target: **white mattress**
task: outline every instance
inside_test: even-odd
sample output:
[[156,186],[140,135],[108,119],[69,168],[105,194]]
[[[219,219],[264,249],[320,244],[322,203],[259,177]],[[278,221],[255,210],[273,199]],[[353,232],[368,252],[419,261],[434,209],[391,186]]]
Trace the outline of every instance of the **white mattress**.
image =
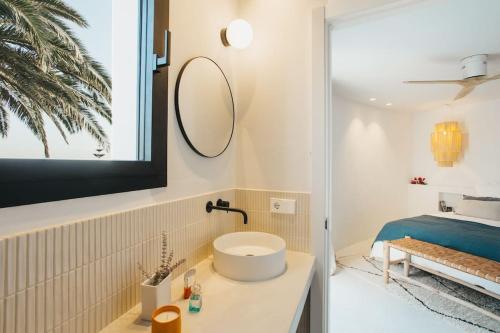
[[[421,266],[432,269],[467,282],[474,285],[479,286],[500,295],[500,284],[448,267],[438,263],[433,262],[423,258],[417,257],[412,257],[412,262]],[[436,214],[429,214],[435,216],[470,221],[499,227],[499,221],[488,220],[463,216],[452,213],[438,213]],[[383,255],[383,241],[378,241],[374,243],[371,252],[371,256],[382,261]],[[391,253],[390,256],[391,260],[398,260],[404,258],[404,254],[399,250],[391,249]]]

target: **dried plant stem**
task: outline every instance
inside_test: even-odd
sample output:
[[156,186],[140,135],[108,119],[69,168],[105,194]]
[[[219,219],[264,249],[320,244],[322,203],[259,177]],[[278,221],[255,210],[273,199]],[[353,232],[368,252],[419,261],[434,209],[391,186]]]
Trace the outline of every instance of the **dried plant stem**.
[[146,271],[142,265],[143,264],[138,263],[138,267],[141,273],[145,279],[150,279],[151,277],[151,275]]
[[143,266],[139,262],[138,265],[139,269],[142,275],[149,281],[149,285],[154,286],[158,285],[166,278],[176,269],[181,265],[187,261],[185,259],[181,259],[176,262],[172,265],[174,255],[173,251],[168,252],[167,239],[167,233],[162,231],[161,238],[161,254],[160,259],[161,263],[160,267],[155,270],[155,272],[151,274],[146,271]]

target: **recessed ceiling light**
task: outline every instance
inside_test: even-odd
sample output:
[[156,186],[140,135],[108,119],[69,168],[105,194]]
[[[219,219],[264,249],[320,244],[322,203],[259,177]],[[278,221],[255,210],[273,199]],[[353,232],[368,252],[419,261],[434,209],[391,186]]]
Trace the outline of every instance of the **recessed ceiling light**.
[[392,104],[393,103],[390,102],[386,103],[386,106],[392,106]]
[[375,100],[377,99],[373,97],[369,99],[371,102],[377,101]]

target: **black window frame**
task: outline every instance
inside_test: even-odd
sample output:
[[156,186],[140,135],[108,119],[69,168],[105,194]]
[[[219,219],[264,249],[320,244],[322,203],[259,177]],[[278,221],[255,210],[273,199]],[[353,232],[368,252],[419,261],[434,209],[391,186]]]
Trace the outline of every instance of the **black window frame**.
[[[0,208],[62,200],[132,191],[163,187],[167,186],[167,150],[168,108],[168,66],[156,69],[152,81],[151,161],[111,161],[65,160],[21,159],[0,159]],[[155,54],[163,55],[165,48],[165,33],[169,26],[169,0],[154,0],[154,17],[153,48]]]

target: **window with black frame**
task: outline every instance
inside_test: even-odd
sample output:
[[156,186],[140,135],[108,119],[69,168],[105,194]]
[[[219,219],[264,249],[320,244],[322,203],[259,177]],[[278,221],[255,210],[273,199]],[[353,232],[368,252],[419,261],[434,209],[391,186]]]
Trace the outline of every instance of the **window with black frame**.
[[166,158],[167,68],[160,68],[168,64],[168,0],[65,0],[58,2],[46,0],[0,0],[0,207],[166,186]]

